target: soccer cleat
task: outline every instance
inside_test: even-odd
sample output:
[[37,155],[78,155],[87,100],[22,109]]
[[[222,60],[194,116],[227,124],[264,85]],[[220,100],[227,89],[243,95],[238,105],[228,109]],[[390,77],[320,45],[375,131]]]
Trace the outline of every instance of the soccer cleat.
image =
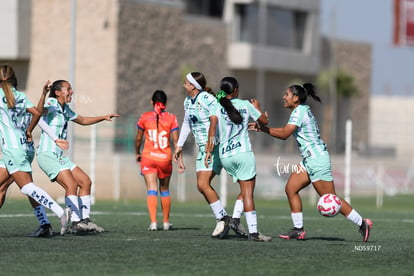
[[153,222],[149,225],[148,230],[149,231],[157,231],[158,230],[157,227],[157,223],[155,222]]
[[90,218],[84,218],[86,219],[82,219],[81,222],[82,223],[90,230],[88,231],[94,231],[100,233],[104,232],[104,229],[101,227],[100,227],[91,221]]
[[80,221],[73,221],[71,224],[71,225],[68,230],[69,233],[73,234],[77,234],[81,232],[87,232],[88,230],[86,225],[81,223]]
[[53,229],[51,225],[49,224],[43,224],[45,225],[40,225],[38,229],[29,236],[33,237],[53,237],[54,235]]
[[227,216],[225,216],[218,221],[217,222],[216,226],[212,234],[212,237],[215,238],[217,237],[221,239],[225,238],[228,234],[230,227],[230,223],[231,217]]
[[257,233],[251,233],[248,235],[248,239],[252,241],[263,242],[267,242],[272,240],[272,237],[263,235],[263,234],[259,232]]
[[240,218],[231,218],[230,224],[230,228],[240,237],[247,238],[248,236],[248,235],[245,228],[244,227],[242,223],[241,225]]
[[62,236],[66,233],[69,225],[71,215],[71,211],[70,207],[65,207],[64,209],[64,213],[60,218],[61,227],[60,234]]
[[292,239],[296,239],[301,240],[305,239],[306,233],[303,228],[294,228],[289,230],[288,233],[279,235],[280,238],[284,239],[288,239],[288,240]]
[[66,233],[77,234],[84,234],[88,232],[90,232],[88,225],[83,222],[79,221],[76,221],[72,222],[70,227],[67,229]]
[[363,238],[363,242],[367,242],[369,238],[370,232],[370,231],[372,228],[373,224],[371,220],[369,219],[363,219],[362,222],[361,227],[360,225],[359,231],[361,234]]
[[163,225],[163,230],[167,231],[172,229],[173,224],[169,222],[164,222]]

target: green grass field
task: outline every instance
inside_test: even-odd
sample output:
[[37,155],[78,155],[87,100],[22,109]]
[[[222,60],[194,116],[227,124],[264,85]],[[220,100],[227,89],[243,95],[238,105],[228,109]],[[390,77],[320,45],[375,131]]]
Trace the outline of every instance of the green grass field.
[[[206,202],[173,203],[171,220],[175,228],[170,231],[148,232],[147,228],[149,224],[145,202],[97,202],[93,207],[93,220],[108,231],[100,234],[79,236],[75,235],[58,236],[51,238],[32,238],[27,235],[37,227],[37,222],[32,213],[27,201],[9,199],[0,211],[0,254],[1,275],[223,275],[227,274],[242,275],[413,275],[414,237],[412,230],[414,225],[413,196],[401,196],[384,198],[384,207],[380,209],[375,208],[375,198],[352,198],[352,205],[365,217],[372,218],[374,225],[369,243],[362,243],[357,227],[341,216],[333,218],[326,218],[319,215],[315,207],[306,205],[304,210],[307,239],[303,241],[294,240],[288,241],[277,238],[278,234],[291,228],[290,216],[286,200],[258,200],[256,206],[260,231],[274,237],[273,241],[266,243],[251,242],[238,238],[230,231],[230,238],[223,240],[213,239],[209,237],[216,223]],[[50,220],[58,231],[58,219],[51,215]]]

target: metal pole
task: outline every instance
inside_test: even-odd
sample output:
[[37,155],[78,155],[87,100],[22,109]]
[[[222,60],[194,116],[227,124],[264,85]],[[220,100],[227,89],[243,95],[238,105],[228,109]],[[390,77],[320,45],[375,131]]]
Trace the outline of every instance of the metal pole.
[[337,77],[337,57],[336,26],[335,22],[336,18],[336,11],[334,7],[331,16],[331,37],[330,41],[331,57],[331,67],[330,90],[331,121],[330,144],[333,153],[337,153],[337,146],[336,148],[337,140],[337,81],[336,83]]
[[115,153],[113,157],[113,184],[114,182],[113,189],[113,198],[115,201],[119,201],[121,196],[121,186],[120,179],[121,175],[120,171],[121,163],[120,158],[120,154],[119,153]]
[[[71,5],[71,24],[70,45],[70,49],[69,72],[69,81],[72,87],[76,92],[75,87],[76,59],[76,29],[77,7],[77,0],[72,0]],[[73,125],[69,123],[68,128],[68,141],[70,146],[68,152],[69,157],[73,160],[74,152],[74,132]],[[72,99],[71,108],[74,109],[76,100],[76,94],[74,94],[74,98]]]
[[[258,44],[262,47],[266,45],[266,12],[267,0],[262,0],[259,2],[258,17],[259,18],[258,25]],[[258,101],[261,103],[263,111],[264,110],[265,96],[265,79],[266,81],[265,73],[265,69],[257,68],[256,79],[256,93]],[[255,147],[259,153],[263,148],[263,144],[264,136],[262,135],[255,135]]]
[[384,165],[382,164],[378,164],[377,178],[376,181],[376,206],[377,208],[381,208],[383,205],[383,199],[384,181]]
[[93,204],[95,203],[96,193],[96,187],[95,183],[96,177],[96,146],[97,128],[96,124],[95,124],[91,126],[90,139],[90,178],[92,183],[91,190],[91,203]]
[[346,134],[345,155],[345,181],[344,194],[345,200],[349,203],[351,203],[351,195],[350,197],[351,189],[351,158],[352,138],[352,121],[347,119],[346,124]]

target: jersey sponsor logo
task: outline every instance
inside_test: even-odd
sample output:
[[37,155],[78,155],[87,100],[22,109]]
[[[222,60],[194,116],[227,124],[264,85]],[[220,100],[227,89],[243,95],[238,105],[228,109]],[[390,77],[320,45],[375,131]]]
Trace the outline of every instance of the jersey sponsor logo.
[[241,142],[233,143],[233,141],[230,141],[228,145],[224,148],[222,150],[222,154],[224,154],[228,152],[236,149],[240,147],[241,147]]
[[27,139],[27,137],[20,137],[20,144],[23,145],[27,143],[29,143]]
[[160,153],[150,152],[150,155],[156,157],[165,159],[166,157],[167,159],[167,155],[162,153]]

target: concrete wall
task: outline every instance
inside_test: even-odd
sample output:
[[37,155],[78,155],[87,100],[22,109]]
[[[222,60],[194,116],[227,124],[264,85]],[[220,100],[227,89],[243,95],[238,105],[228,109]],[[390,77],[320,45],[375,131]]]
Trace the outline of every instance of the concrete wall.
[[30,18],[31,0],[0,0],[0,17],[4,28],[2,28],[2,39],[7,38],[7,44],[4,40],[0,45],[0,60],[27,60],[30,56],[30,24],[31,16]]
[[370,121],[370,154],[379,156],[383,155],[393,157],[397,156],[406,157],[414,156],[414,127],[414,111],[412,107],[414,106],[414,96],[385,96],[373,96],[370,100],[370,111],[369,115]]
[[219,20],[201,20],[186,16],[180,5],[155,5],[148,3],[139,3],[135,1],[120,1],[117,60],[117,78],[118,86],[117,109],[124,116],[131,116],[137,119],[142,113],[152,109],[150,102],[152,94],[156,89],[162,89],[168,94],[168,110],[177,114],[181,121],[183,114],[183,101],[186,95],[183,86],[185,74],[191,71],[199,71],[206,75],[209,86],[216,90],[221,77],[227,72],[226,59],[226,28],[224,23]]
[[[118,7],[118,1],[114,0],[101,1],[97,0],[77,0],[76,48],[75,72],[73,87],[75,94],[72,106],[77,113],[84,116],[93,116],[116,112],[116,97],[117,89],[116,85],[117,71],[116,63],[117,35],[118,27],[117,23]],[[71,76],[70,68],[71,60],[71,0],[33,0],[32,5],[32,43],[27,94],[32,101],[37,103],[42,88],[47,79],[52,81],[60,79],[70,80]],[[75,135],[88,136],[90,130],[86,127],[75,126]]]

